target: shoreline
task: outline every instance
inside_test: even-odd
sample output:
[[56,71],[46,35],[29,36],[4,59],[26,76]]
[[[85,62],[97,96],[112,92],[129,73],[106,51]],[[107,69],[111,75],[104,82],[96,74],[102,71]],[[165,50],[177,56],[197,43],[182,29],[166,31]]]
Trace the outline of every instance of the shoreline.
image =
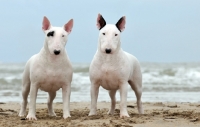
[[143,103],[144,114],[140,115],[138,114],[137,107],[136,103],[130,102],[127,103],[127,107],[130,118],[121,119],[119,116],[119,102],[117,102],[116,107],[115,114],[112,116],[107,114],[108,110],[110,107],[110,102],[97,102],[97,109],[98,114],[95,116],[88,116],[90,106],[90,102],[70,102],[70,108],[71,118],[64,120],[62,117],[62,103],[54,103],[54,110],[58,117],[52,117],[48,116],[47,103],[36,103],[36,116],[38,120],[36,121],[21,120],[18,114],[20,107],[19,103],[8,102],[10,103],[0,103],[0,126],[26,126],[24,127],[33,126],[37,127],[42,126],[46,127],[55,126],[80,126],[78,127],[94,126],[121,127],[119,126],[130,127],[132,126],[137,127],[154,127],[159,126],[166,127],[170,126],[183,127],[196,127],[200,125],[200,103],[191,103],[181,102],[177,103],[173,102],[157,102],[153,103],[151,102],[147,102]]

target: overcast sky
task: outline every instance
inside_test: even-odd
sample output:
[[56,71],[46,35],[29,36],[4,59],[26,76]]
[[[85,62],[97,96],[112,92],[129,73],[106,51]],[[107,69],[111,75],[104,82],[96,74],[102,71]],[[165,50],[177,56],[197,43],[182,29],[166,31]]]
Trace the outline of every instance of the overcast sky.
[[33,55],[39,52],[43,45],[44,41],[44,34],[41,29],[42,25],[43,16],[47,16],[53,26],[62,26],[72,18],[74,19],[74,26],[72,32],[69,37],[66,47],[70,60],[74,63],[90,63],[97,49],[98,31],[96,27],[96,20],[98,12],[102,14],[107,23],[111,24],[115,24],[122,16],[126,16],[126,27],[121,36],[122,45],[122,49],[134,55],[142,62],[200,62],[200,0],[106,0],[97,1],[93,0],[46,0],[33,0],[28,2],[28,0],[2,0],[0,6],[1,11],[0,12],[0,62],[11,63],[17,63],[25,62]]

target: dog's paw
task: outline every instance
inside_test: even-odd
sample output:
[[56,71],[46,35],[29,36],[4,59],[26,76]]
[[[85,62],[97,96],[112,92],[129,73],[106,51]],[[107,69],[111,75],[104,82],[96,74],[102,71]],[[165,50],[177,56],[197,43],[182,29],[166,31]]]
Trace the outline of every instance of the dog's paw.
[[123,113],[125,114],[120,113],[120,118],[126,118],[130,117],[128,113]]
[[144,114],[144,111],[142,110],[138,112],[140,113],[138,114]]
[[130,117],[127,111],[124,111],[120,112],[120,118],[123,118]]
[[49,112],[49,114],[48,112],[49,116],[58,116],[54,113],[56,112]]
[[36,116],[32,114],[28,114],[26,118],[28,120],[37,120]]
[[97,112],[95,111],[90,111],[88,116],[98,115],[97,114]]
[[63,118],[66,119],[71,117],[70,114],[65,114],[67,115],[63,115]]
[[24,111],[19,111],[21,112],[17,115],[20,117],[24,117],[26,114],[26,112]]
[[107,113],[109,115],[113,115],[114,114],[114,110],[110,109]]

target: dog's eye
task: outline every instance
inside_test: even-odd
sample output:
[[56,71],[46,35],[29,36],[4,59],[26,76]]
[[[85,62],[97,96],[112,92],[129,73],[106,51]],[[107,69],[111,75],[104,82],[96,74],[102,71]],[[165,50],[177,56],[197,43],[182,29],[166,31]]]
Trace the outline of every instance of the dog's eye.
[[104,35],[105,35],[105,33],[101,33]]
[[118,34],[115,34],[116,37]]
[[61,36],[64,37],[64,35]]

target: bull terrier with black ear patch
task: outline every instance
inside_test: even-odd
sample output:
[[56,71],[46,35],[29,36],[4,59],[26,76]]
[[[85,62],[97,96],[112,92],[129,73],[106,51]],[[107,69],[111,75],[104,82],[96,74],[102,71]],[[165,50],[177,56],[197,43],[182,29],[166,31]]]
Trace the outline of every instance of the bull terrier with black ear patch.
[[22,95],[23,99],[20,111],[19,116],[25,116],[26,114],[27,98],[30,91],[30,96],[29,111],[26,119],[31,120],[37,120],[36,115],[36,100],[38,89],[48,92],[49,96],[47,104],[48,108],[48,112],[50,116],[56,116],[56,115],[53,109],[53,101],[56,96],[56,91],[62,88],[63,108],[63,118],[65,119],[72,116],[70,114],[69,103],[70,105],[71,84],[73,71],[72,66],[66,52],[65,47],[68,37],[72,30],[73,24],[73,19],[72,19],[62,27],[53,27],[50,23],[46,16],[43,19],[42,30],[44,31],[45,37],[44,46],[38,54],[32,56],[25,65],[25,69],[23,73],[23,77],[22,82],[23,86],[22,91]]
[[97,101],[99,89],[100,86],[109,91],[109,95],[111,99],[111,107],[107,114],[114,114],[115,107],[116,101],[115,95],[117,90],[121,91],[120,92],[120,118],[129,117],[127,110],[127,98],[128,86],[129,84],[134,91],[137,99],[137,105],[139,113],[143,115],[142,101],[141,103],[142,89],[142,76],[139,63],[136,57],[122,50],[121,45],[120,37],[120,33],[125,29],[125,16],[119,19],[116,25],[111,24],[107,24],[102,15],[98,14],[97,21],[97,28],[100,30],[99,35],[98,44],[98,48],[91,63],[89,70],[91,85],[91,107],[90,111],[89,116],[96,115],[97,105]]

